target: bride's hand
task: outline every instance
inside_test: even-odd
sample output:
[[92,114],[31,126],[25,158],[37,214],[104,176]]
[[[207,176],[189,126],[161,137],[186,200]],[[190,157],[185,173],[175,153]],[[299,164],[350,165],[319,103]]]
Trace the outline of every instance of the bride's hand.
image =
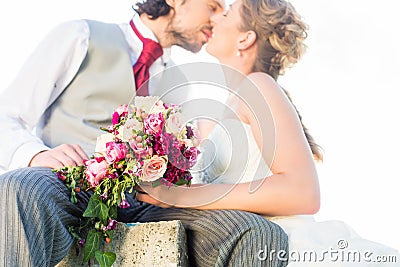
[[165,201],[161,197],[162,195],[170,193],[166,190],[170,189],[163,185],[161,185],[154,187],[150,184],[152,183],[146,183],[142,182],[140,186],[136,186],[135,185],[134,190],[136,190],[136,199],[139,201],[143,202],[164,208],[170,208],[174,207],[174,205]]

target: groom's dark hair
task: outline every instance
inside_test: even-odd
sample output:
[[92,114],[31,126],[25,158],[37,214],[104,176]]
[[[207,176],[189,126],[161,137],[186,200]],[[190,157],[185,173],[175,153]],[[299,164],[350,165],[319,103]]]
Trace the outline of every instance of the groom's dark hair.
[[144,13],[148,15],[151,19],[156,19],[159,17],[169,14],[171,7],[167,4],[165,0],[144,0],[140,2],[139,1],[136,5],[136,9],[134,6],[134,10],[140,15]]

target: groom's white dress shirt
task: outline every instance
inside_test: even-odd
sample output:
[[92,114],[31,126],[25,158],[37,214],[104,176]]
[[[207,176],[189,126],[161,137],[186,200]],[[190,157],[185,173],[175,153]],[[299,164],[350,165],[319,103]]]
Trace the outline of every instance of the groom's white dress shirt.
[[[24,64],[16,78],[7,89],[0,92],[0,170],[8,170],[28,166],[29,162],[34,155],[41,151],[50,149],[31,132],[37,125],[46,110],[64,90],[75,76],[79,69],[86,55],[89,45],[89,26],[85,20],[78,20],[63,23],[50,32]],[[131,49],[130,54],[132,65],[135,64],[142,50],[142,43],[132,30],[129,23],[119,25]],[[170,57],[170,49],[164,49],[162,57],[155,61],[150,70],[151,77],[164,69]],[[142,22],[138,16],[134,16],[133,20],[136,26],[143,36],[157,41],[154,35]],[[152,89],[157,82],[157,78],[150,80],[149,93],[152,94]]]

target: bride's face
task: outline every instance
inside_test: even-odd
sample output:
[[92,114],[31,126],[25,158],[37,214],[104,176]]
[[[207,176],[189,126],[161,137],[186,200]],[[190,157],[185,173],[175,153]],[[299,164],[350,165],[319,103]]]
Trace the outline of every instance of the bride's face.
[[241,0],[238,0],[229,6],[228,10],[221,14],[218,14],[212,17],[211,20],[213,28],[211,38],[210,38],[206,48],[207,52],[216,57],[219,61],[224,62],[229,62],[229,59],[236,56],[238,50],[239,34],[240,34],[239,27],[241,20],[240,14]]

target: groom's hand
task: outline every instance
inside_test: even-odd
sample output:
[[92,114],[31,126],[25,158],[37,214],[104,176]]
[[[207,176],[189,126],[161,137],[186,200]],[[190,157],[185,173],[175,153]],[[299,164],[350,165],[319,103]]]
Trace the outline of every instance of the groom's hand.
[[30,167],[47,167],[55,169],[61,168],[67,166],[74,166],[83,165],[84,161],[88,159],[88,157],[81,147],[75,144],[71,145],[72,144],[63,144],[52,149],[40,152],[35,155],[32,159],[29,164]]

